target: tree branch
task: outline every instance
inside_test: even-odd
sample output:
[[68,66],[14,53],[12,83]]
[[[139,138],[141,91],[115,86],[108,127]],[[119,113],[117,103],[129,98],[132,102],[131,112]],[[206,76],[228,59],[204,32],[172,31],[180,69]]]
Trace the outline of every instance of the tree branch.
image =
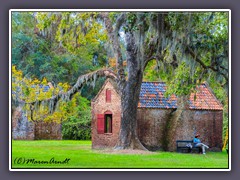
[[104,20],[106,29],[111,42],[112,42],[113,48],[117,61],[116,66],[118,77],[118,79],[122,82],[126,81],[125,80],[125,75],[123,65],[123,61],[120,44],[119,42],[118,35],[119,30],[124,21],[125,17],[125,14],[123,13],[117,18],[116,23],[115,29],[113,29],[113,25],[108,15],[108,12],[107,12],[99,14],[101,15],[99,16]]
[[223,76],[227,82],[228,84],[228,76],[222,72],[217,69],[216,67],[212,66],[208,66],[204,64],[204,62],[200,60],[192,49],[191,47],[187,46],[186,47],[186,51],[189,52],[189,53],[193,58],[195,60],[205,69],[210,69],[214,71],[215,72],[217,72]]
[[154,55],[156,56],[152,56],[146,59],[145,58],[144,65],[144,71],[146,67],[149,62],[155,59],[157,61],[161,61],[159,60],[163,58],[163,56],[159,55]]
[[53,113],[56,107],[57,102],[62,99],[63,100],[70,100],[74,94],[76,94],[84,85],[89,83],[90,82],[94,82],[95,84],[96,79],[100,77],[105,77],[110,78],[116,81],[117,81],[117,77],[115,73],[110,69],[101,69],[84,75],[79,76],[78,80],[77,81],[73,87],[68,91],[65,93],[60,93],[56,95],[51,97],[51,98],[40,101],[36,101],[28,103],[25,102],[26,104],[30,104],[31,108],[32,107],[37,104],[39,105],[42,102],[49,104],[52,108],[50,109],[50,113]]
[[117,18],[116,22],[116,26],[114,30],[115,32],[115,34],[117,34],[121,27],[124,22],[125,18],[126,18],[126,14],[124,13],[123,13]]

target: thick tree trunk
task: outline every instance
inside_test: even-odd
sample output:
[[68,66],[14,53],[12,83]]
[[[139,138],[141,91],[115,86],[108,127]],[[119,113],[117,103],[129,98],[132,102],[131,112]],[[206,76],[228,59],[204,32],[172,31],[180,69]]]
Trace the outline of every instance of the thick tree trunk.
[[125,87],[124,92],[121,99],[122,99],[121,106],[122,110],[121,115],[121,125],[120,130],[119,139],[116,146],[115,145],[115,149],[139,149],[146,150],[146,149],[141,143],[138,138],[137,127],[137,110],[139,98],[140,88],[141,90],[142,75],[139,71],[137,75],[138,76],[132,77],[128,81]]
[[120,130],[119,139],[115,147],[115,149],[138,149],[147,150],[141,143],[139,140],[137,130],[137,110],[139,99],[139,97],[143,75],[142,65],[138,58],[136,51],[136,46],[135,41],[133,36],[130,32],[126,37],[127,45],[127,53],[128,75],[128,79],[126,82],[124,87],[122,87],[121,92],[122,90],[121,97],[121,106],[122,110],[121,115],[121,125]]
[[[143,63],[144,55],[143,47],[144,41],[144,27],[141,26],[138,32],[133,30],[127,31],[125,35],[127,63],[128,78],[126,80],[123,65],[123,60],[121,51],[121,47],[118,39],[118,35],[120,28],[124,21],[126,17],[125,13],[122,13],[117,19],[115,28],[112,27],[112,23],[107,13],[103,13],[100,15],[104,20],[106,29],[111,40],[117,61],[118,81],[118,87],[121,94],[121,123],[119,137],[118,141],[114,149],[140,149],[147,150],[141,143],[138,138],[137,129],[137,110],[141,85],[143,76],[144,62]],[[139,23],[142,22],[142,18],[138,18]]]
[[[176,110],[171,113],[171,118],[168,119],[167,125],[168,127],[168,131],[165,138],[166,138],[167,143],[168,142],[166,150],[169,151],[176,151],[176,140],[178,140],[180,133],[181,135],[183,134],[182,125],[184,121],[184,112],[189,106],[188,102],[189,96],[180,96],[179,98],[178,96],[177,104],[178,108]],[[187,124],[184,125],[187,127]]]

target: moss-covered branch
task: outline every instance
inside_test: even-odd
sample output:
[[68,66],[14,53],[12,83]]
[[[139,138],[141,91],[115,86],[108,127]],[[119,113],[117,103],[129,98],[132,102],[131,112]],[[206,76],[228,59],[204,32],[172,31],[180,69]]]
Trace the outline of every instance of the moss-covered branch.
[[[60,93],[51,97],[51,98],[40,101],[36,101],[28,103],[25,104],[30,104],[31,107],[39,107],[41,105],[48,105],[49,109],[49,112],[52,113],[54,112],[57,104],[59,100],[70,101],[74,94],[75,94],[80,90],[81,90],[84,85],[87,84],[92,84],[90,85],[94,86],[96,81],[99,77],[105,77],[110,78],[116,81],[117,81],[117,77],[115,73],[110,69],[101,69],[84,75],[79,76],[78,80],[77,81],[73,87],[65,93]],[[37,108],[33,108],[35,109]]]

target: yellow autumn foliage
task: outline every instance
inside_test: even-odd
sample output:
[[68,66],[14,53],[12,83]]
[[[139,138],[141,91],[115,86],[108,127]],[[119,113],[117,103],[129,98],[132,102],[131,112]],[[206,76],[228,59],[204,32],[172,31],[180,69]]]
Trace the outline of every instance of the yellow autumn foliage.
[[[30,102],[37,101],[41,101],[50,98],[60,92],[65,92],[69,90],[70,86],[68,83],[58,83],[57,87],[53,88],[49,87],[48,91],[44,92],[44,90],[43,86],[47,86],[48,82],[46,78],[45,78],[41,81],[37,79],[36,78],[32,80],[27,78],[24,78],[22,72],[17,70],[15,66],[12,66],[12,99],[15,100],[22,100],[28,103]],[[76,100],[76,96],[78,95],[75,95],[72,100],[73,101],[67,102],[60,101],[56,110],[53,114],[49,114],[49,111],[47,106],[42,105],[38,108],[35,107],[35,109],[33,112],[33,120],[36,121],[40,120],[57,122],[59,123],[67,119],[67,116],[70,116],[76,113],[73,108],[77,106]],[[29,120],[31,119],[30,106],[26,105],[25,109]]]

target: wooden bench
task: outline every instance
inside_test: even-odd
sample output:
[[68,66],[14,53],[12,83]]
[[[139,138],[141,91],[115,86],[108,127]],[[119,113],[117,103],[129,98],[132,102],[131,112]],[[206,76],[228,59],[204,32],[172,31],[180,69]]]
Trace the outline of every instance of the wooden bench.
[[[176,142],[177,152],[184,153],[201,153],[202,151],[201,147],[194,147],[193,144],[193,140],[177,140]],[[189,146],[187,145],[191,145],[191,147]]]

